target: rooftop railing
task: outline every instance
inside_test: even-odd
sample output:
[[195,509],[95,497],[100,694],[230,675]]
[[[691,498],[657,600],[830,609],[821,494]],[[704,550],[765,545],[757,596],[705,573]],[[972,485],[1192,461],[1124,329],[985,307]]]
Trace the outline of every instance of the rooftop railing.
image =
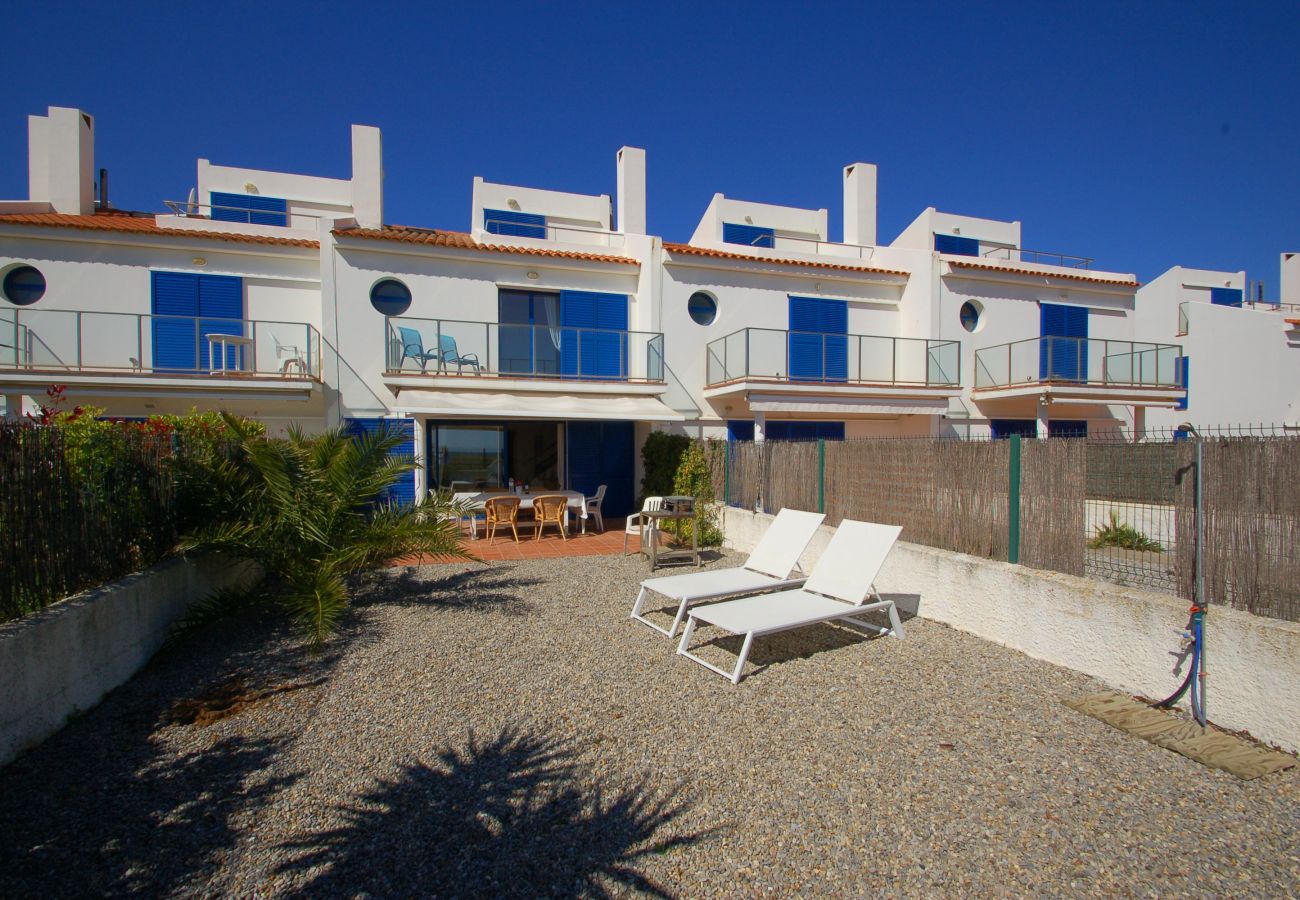
[[946,386],[957,386],[960,382],[960,343],[953,341],[851,334],[827,334],[747,327],[707,344],[707,385],[713,386],[744,379],[761,379],[784,382]]
[[995,246],[984,251],[982,255],[986,258],[1020,262],[1026,262],[1080,269],[1090,269],[1095,259],[1090,257],[1077,256],[1048,251],[1000,246]]
[[275,321],[29,308],[0,309],[0,369],[86,373],[146,374],[151,375],[266,376],[319,380],[321,364],[321,335],[311,324]]
[[[230,222],[237,224],[265,224],[282,226],[298,224],[295,220],[308,220],[301,223],[303,227],[315,227],[324,216],[319,214],[305,212],[294,209],[280,210],[253,210],[248,208],[216,204],[207,204],[189,201],[163,200],[171,214],[181,217],[204,219],[209,221]],[[219,218],[214,215],[214,211],[220,211],[226,214]],[[201,210],[208,210],[206,215]]]
[[664,381],[664,338],[662,333],[555,326],[403,317],[389,317],[385,323],[386,371],[391,374],[420,374],[517,377],[568,380],[659,382]]
[[[544,224],[523,224],[510,220],[502,220],[489,217],[484,219],[484,230],[494,237],[521,236],[544,240],[552,240],[620,249],[626,247],[626,236],[621,232],[567,225],[558,225],[548,221]],[[522,234],[518,231],[538,229],[542,234]],[[506,228],[504,233],[494,229],[495,225],[497,229]]]
[[1181,356],[1181,347],[1174,345],[1117,340],[1058,337],[1039,337],[977,349],[975,356],[975,385],[976,389],[1038,383],[1059,382],[1100,386],[1120,386],[1176,389],[1183,386],[1178,361]]

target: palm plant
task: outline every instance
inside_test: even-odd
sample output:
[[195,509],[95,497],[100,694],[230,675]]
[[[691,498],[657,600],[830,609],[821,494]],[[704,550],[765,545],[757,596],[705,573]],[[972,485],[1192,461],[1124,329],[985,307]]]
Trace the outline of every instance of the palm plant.
[[404,438],[387,430],[353,437],[340,428],[310,437],[293,428],[286,439],[264,437],[253,423],[223,413],[226,424],[235,436],[234,452],[208,471],[202,524],[186,535],[180,547],[185,551],[215,551],[258,562],[266,575],[257,595],[283,603],[314,648],[319,649],[335,629],[349,601],[346,577],[400,556],[422,554],[472,558],[459,544],[459,529],[449,501],[435,498],[420,506],[400,506],[380,501],[385,492],[417,464],[412,456],[393,452]]

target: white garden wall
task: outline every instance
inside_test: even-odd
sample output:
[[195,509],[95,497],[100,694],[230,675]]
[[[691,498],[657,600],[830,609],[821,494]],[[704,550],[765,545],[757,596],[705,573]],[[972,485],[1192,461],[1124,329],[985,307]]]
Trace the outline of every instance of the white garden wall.
[[60,602],[20,621],[0,625],[0,766],[59,731],[71,716],[93,707],[110,691],[127,681],[157,652],[172,627],[194,603],[218,589],[250,581],[257,570],[249,563],[210,558],[198,561],[171,559],[149,570]]
[[[1173,596],[1004,563],[914,544],[898,543],[876,582],[881,592],[918,596],[917,614],[1046,661],[1087,674],[1122,692],[1162,698],[1172,692],[1182,680],[1172,672],[1179,636],[1188,619],[1188,602]],[[1207,615],[1207,712],[1216,725],[1245,731],[1295,752],[1300,744],[1300,624],[1259,617],[1217,606]],[[724,514],[725,543],[732,549],[747,553],[756,543],[773,517],[729,507]],[[827,545],[834,529],[823,525],[800,562],[807,572]]]

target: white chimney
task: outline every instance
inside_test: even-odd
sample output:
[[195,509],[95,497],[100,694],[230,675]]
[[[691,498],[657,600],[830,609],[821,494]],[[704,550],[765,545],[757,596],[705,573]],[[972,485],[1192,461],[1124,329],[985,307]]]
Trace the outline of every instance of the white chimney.
[[1280,285],[1278,298],[1281,303],[1300,304],[1300,253],[1294,252],[1285,252],[1281,254]]
[[646,173],[646,150],[639,148],[624,146],[617,153],[617,192],[618,232],[645,235],[647,226]]
[[876,245],[876,217],[877,167],[873,164],[858,162],[844,168],[844,243],[871,246]]
[[29,200],[49,203],[54,212],[69,214],[94,214],[94,131],[93,118],[80,110],[71,108],[49,107],[47,116],[29,116]]
[[352,160],[352,177],[351,182],[353,214],[359,226],[365,228],[379,228],[383,223],[383,179],[382,138],[380,129],[370,126],[353,124],[351,130]]

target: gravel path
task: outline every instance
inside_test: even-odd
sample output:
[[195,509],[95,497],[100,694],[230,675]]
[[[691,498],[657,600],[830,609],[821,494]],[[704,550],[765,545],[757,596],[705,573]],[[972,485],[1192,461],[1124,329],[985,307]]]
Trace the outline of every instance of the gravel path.
[[[686,896],[1018,894],[1157,894],[1288,895],[1300,885],[1300,778],[1295,770],[1243,784],[1064,708],[1060,700],[1098,688],[1091,680],[920,618],[909,621],[907,640],[863,639],[838,627],[820,626],[758,642],[751,675],[737,687],[672,653],[668,640],[626,618],[643,563],[634,557],[588,558],[395,570],[369,579],[343,638],[321,659],[304,658],[277,618],[229,623],[156,660],[146,671],[41,747],[0,772],[0,896],[119,894],[532,896],[644,892]],[[166,723],[169,709],[234,676],[252,687],[290,687],[207,727]],[[720,662],[735,658],[733,642],[707,648]]]

